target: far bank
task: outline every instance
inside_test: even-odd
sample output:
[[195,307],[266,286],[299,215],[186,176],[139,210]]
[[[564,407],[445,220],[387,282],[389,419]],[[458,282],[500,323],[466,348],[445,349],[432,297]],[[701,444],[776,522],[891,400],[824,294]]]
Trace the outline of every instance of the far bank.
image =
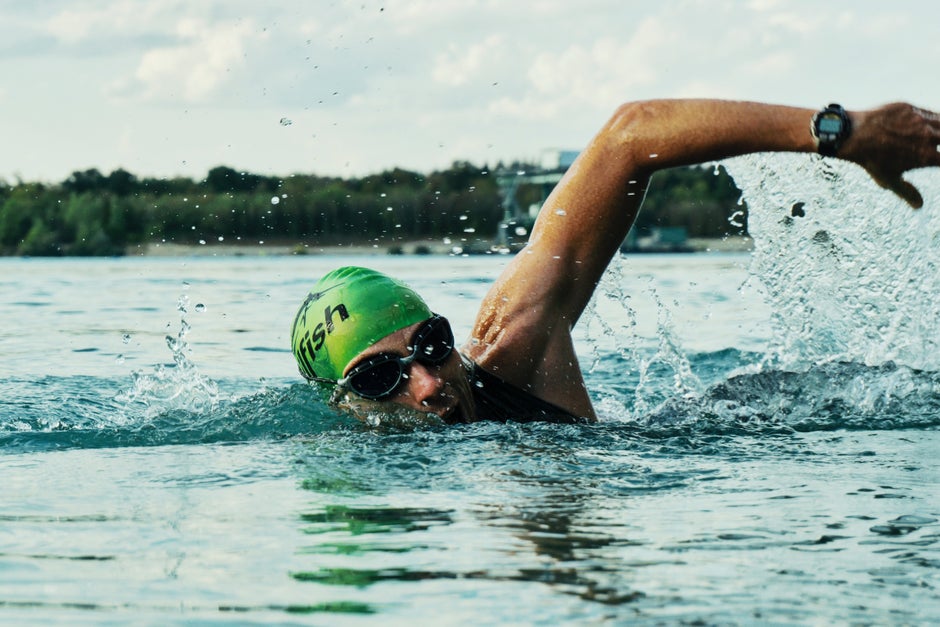
[[[487,254],[511,254],[515,252],[485,241],[471,244],[421,240],[407,242],[319,246],[315,244],[274,242],[262,242],[247,244],[208,243],[195,245],[171,243],[146,243],[129,247],[126,251],[127,256],[174,257],[235,256],[339,255],[438,255],[453,256]],[[746,236],[730,236],[721,238],[691,238],[687,240],[686,252],[694,254],[705,253],[740,253],[753,251],[753,240]],[[652,254],[675,251],[642,250],[641,249],[623,251],[627,254]]]

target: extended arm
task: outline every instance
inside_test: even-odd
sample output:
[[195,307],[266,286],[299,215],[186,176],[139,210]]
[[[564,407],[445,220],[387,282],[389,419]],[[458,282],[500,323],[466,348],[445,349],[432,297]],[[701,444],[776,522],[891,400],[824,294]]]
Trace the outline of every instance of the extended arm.
[[[506,268],[482,304],[468,351],[471,357],[510,380],[553,402],[567,399],[567,406],[582,411],[590,407],[571,344],[570,330],[581,315],[603,273],[636,219],[650,176],[659,169],[712,161],[753,152],[814,152],[817,146],[809,130],[814,110],[746,102],[704,100],[663,100],[627,104],[620,107],[578,158],[544,204],[527,245]],[[866,112],[852,112],[853,133],[840,149],[839,157],[861,164],[878,183],[898,193],[914,206],[922,204],[919,193],[901,178],[903,172],[918,167],[940,165],[940,122],[936,115],[901,103]]]

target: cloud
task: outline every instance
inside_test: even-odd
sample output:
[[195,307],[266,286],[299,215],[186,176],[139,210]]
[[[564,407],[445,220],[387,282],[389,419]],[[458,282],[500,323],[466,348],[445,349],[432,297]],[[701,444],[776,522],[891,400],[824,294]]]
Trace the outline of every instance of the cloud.
[[149,101],[171,100],[192,103],[207,102],[226,83],[236,79],[238,72],[246,63],[246,58],[253,46],[260,45],[269,37],[263,29],[259,29],[249,20],[210,24],[198,18],[183,18],[176,24],[174,44],[151,49],[141,55],[132,79],[119,80],[112,85],[111,94]]
[[487,37],[484,41],[468,46],[462,46],[450,43],[446,52],[437,56],[431,76],[440,83],[449,86],[459,86],[464,85],[479,77],[483,72],[494,65],[493,61],[499,58],[503,42],[502,35],[494,35]]
[[604,36],[589,44],[573,44],[561,50],[542,50],[533,57],[526,71],[528,86],[527,92],[519,98],[503,98],[491,103],[490,110],[495,113],[521,117],[540,117],[545,119],[574,110],[608,111],[641,86],[654,84],[658,79],[660,65],[655,60],[667,56],[680,33],[674,26],[667,28],[663,21],[656,17],[648,17],[638,21],[631,32],[626,32],[624,37]]
[[73,45],[101,42],[116,38],[122,40],[160,32],[169,19],[184,12],[184,5],[176,1],[149,2],[138,0],[117,0],[109,2],[69,6],[52,15],[44,24],[44,30],[62,44]]
[[[580,146],[620,102],[654,97],[709,96],[817,105],[835,98],[847,105],[876,104],[886,98],[907,99],[936,109],[938,98],[929,63],[940,56],[940,42],[933,36],[938,10],[931,2],[915,7],[872,1],[824,5],[808,0],[669,0],[641,3],[618,0],[536,0],[522,4],[493,0],[334,0],[324,2],[235,0],[53,0],[32,3],[0,0],[0,71],[7,125],[1,134],[8,149],[0,157],[0,171],[58,180],[79,166],[119,164],[148,174],[174,172],[184,161],[200,175],[222,161],[261,171],[293,170],[299,166],[345,172],[397,163],[420,169],[463,158],[493,162],[532,154],[546,145]],[[277,124],[282,116],[295,121],[288,129]]]

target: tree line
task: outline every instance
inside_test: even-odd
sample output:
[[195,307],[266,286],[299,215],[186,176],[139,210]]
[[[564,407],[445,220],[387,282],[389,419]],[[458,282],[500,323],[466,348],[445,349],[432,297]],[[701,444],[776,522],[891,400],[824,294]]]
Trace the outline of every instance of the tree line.
[[[149,243],[284,243],[320,245],[377,243],[393,247],[396,242],[471,237],[482,242],[494,240],[504,213],[497,174],[536,168],[520,162],[492,170],[457,161],[448,169],[425,174],[397,168],[366,177],[345,179],[304,174],[280,177],[241,172],[227,166],[216,166],[199,182],[188,178],[140,178],[120,168],[106,175],[95,169],[76,171],[59,184],[18,182],[12,185],[0,182],[0,254],[43,256],[70,255],[122,255],[128,247]],[[685,226],[691,237],[715,237],[746,232],[743,220],[729,220],[744,209],[738,204],[740,193],[725,171],[693,167],[661,171],[654,176],[636,226],[641,232],[656,226]],[[523,185],[517,190],[521,207],[542,200],[539,188]]]

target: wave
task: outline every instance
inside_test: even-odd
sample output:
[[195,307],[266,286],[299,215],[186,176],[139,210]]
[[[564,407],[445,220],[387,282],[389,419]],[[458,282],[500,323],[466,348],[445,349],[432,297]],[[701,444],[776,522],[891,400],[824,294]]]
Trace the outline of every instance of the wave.
[[874,366],[843,362],[816,365],[802,371],[771,369],[734,375],[710,387],[702,395],[687,395],[670,398],[648,414],[639,418],[638,422],[651,427],[693,426],[700,430],[716,433],[729,431],[800,431],[929,429],[940,427],[940,373],[919,370],[891,363]]
[[[432,424],[399,423],[368,426],[330,406],[321,390],[304,382],[240,393],[216,392],[216,399],[208,403],[202,384],[177,383],[179,388],[170,401],[145,401],[121,388],[122,381],[93,377],[73,376],[35,380],[9,379],[0,381],[6,392],[0,407],[0,448],[7,453],[78,448],[144,447],[346,436],[351,434],[435,432],[454,429],[458,438],[472,431],[476,436],[507,428],[503,425],[473,425],[445,428]],[[712,371],[713,382],[701,391],[666,396],[655,406],[637,402],[632,390],[614,392],[610,385],[599,385],[601,425],[567,428],[552,425],[518,426],[524,430],[554,432],[573,441],[619,437],[653,441],[677,436],[764,435],[814,431],[926,429],[940,428],[940,374],[895,364],[872,366],[852,362],[820,364],[801,371],[753,368],[723,377]],[[703,371],[735,368],[746,355],[731,350],[692,356],[693,368]],[[245,382],[224,382],[220,387],[244,388]],[[591,381],[600,382],[609,375],[598,372]],[[664,385],[653,385],[664,396]]]
[[10,452],[80,448],[135,447],[275,440],[339,429],[358,428],[358,422],[331,409],[315,388],[305,384],[263,390],[245,395],[217,399],[211,404],[192,392],[176,394],[172,403],[164,405],[128,401],[126,392],[117,391],[120,382],[100,378],[76,376],[44,379],[33,381],[7,379],[0,382],[7,391],[0,407],[0,449]]

